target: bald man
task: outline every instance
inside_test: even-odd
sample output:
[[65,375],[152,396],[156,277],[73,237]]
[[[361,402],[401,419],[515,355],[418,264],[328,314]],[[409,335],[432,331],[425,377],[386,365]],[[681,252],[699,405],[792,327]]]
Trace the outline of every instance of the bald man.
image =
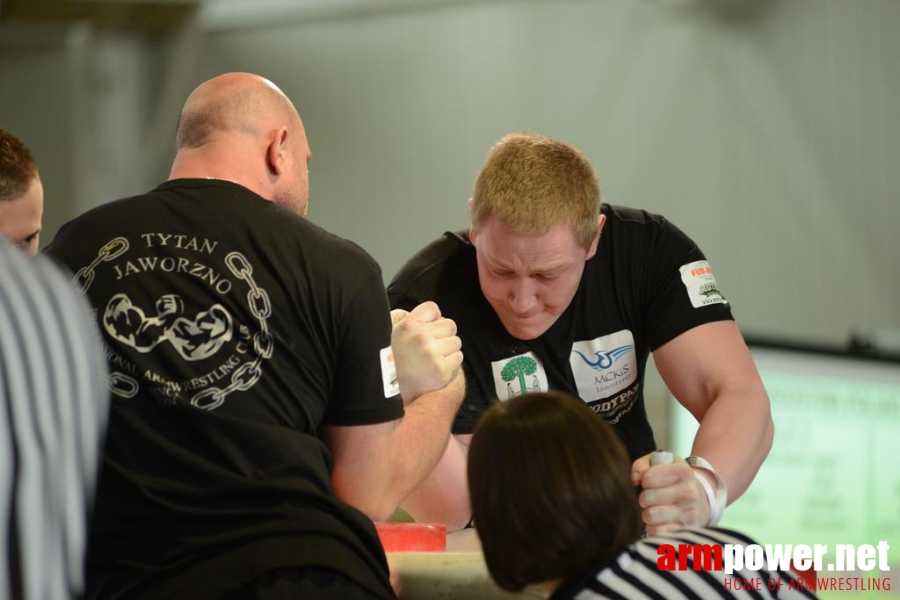
[[453,321],[443,319],[433,302],[390,314],[379,265],[359,247],[326,232],[305,219],[309,197],[308,168],[311,154],[301,118],[288,98],[270,81],[248,73],[228,73],[201,84],[187,99],[178,122],[175,157],[169,180],[147,194],[102,205],[63,226],[48,251],[75,272],[73,283],[89,298],[102,333],[114,397],[88,565],[88,598],[392,598],[386,560],[371,520],[385,519],[434,467],[448,442],[450,424],[463,396],[460,344]]
[[21,140],[8,131],[0,129],[0,236],[12,242],[31,256],[37,253],[39,245],[39,237],[42,225],[43,201],[43,187],[35,160],[31,152]]

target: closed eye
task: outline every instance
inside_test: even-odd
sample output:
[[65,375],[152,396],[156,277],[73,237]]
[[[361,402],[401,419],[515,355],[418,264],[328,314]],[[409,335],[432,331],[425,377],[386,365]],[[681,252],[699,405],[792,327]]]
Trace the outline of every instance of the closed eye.
[[36,239],[37,239],[40,233],[39,231],[33,233],[20,241],[19,241],[18,245],[23,247],[28,245]]

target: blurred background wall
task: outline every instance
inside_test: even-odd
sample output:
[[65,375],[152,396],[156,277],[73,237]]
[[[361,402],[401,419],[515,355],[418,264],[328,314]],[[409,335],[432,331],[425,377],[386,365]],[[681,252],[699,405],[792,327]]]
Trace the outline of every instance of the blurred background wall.
[[225,71],[252,71],[270,78],[294,100],[306,125],[312,150],[310,219],[366,248],[382,265],[386,282],[414,251],[444,231],[467,226],[466,202],[477,172],[490,146],[506,133],[528,129],[576,144],[592,160],[601,178],[604,200],[663,213],[701,244],[744,333],[843,346],[855,332],[887,336],[900,329],[900,201],[900,35],[900,3],[895,0],[540,0],[529,1],[377,0],[215,0],[142,2],[121,0],[2,0],[0,31],[0,126],[18,134],[36,153],[46,190],[45,245],[62,222],[99,203],[148,190],[168,176],[176,117],[187,94],[203,80]]

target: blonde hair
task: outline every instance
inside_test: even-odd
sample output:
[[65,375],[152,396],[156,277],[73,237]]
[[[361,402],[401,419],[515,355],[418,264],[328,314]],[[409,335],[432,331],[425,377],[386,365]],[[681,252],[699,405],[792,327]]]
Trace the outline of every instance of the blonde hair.
[[588,249],[596,235],[601,201],[599,180],[590,162],[577,148],[560,141],[536,134],[517,133],[505,136],[491,149],[477,178],[474,189],[471,208],[472,228],[476,229],[490,218],[495,217],[506,226],[526,234],[543,234],[562,221],[570,224],[579,243]]

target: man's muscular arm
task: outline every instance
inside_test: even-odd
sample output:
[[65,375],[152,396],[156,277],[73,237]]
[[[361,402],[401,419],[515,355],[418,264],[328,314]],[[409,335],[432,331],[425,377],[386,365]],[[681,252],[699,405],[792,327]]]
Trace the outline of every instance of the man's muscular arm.
[[[733,321],[722,321],[697,326],[654,351],[654,360],[663,379],[676,398],[701,423],[692,448],[692,454],[703,458],[713,466],[725,483],[729,502],[739,498],[749,486],[771,447],[774,429],[767,395],[745,343]],[[683,461],[650,468],[649,457],[641,457],[633,465],[633,481],[645,487],[640,499],[649,533],[686,525],[704,525],[709,522],[711,510],[706,493],[697,475],[705,478],[715,493],[716,479],[704,469],[695,469]]]
[[405,416],[394,421],[375,425],[322,427],[322,436],[335,457],[331,480],[335,493],[340,499],[357,508],[374,520],[386,520],[406,496],[428,476],[440,459],[450,437],[450,426],[464,395],[464,383],[459,371],[462,361],[461,346],[453,321],[442,318],[436,305],[428,301],[407,314],[397,315],[392,335],[392,345],[400,390],[405,402]]

